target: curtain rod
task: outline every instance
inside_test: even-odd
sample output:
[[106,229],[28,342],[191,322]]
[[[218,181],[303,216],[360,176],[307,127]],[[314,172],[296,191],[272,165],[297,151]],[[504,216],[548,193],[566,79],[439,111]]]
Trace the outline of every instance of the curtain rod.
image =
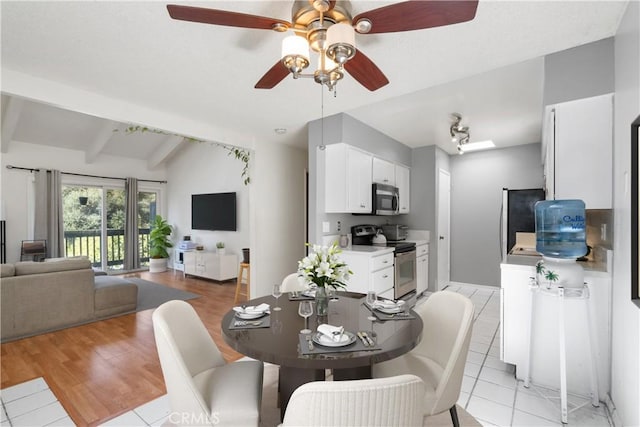
[[[108,179],[125,180],[127,178],[102,176],[85,174],[65,172],[60,172],[63,174],[77,176],[97,178]],[[20,167],[10,165],[6,165],[7,169],[11,169],[26,170],[30,172],[40,171],[40,169]],[[168,181],[154,180],[138,179],[138,181],[147,182],[166,184]]]

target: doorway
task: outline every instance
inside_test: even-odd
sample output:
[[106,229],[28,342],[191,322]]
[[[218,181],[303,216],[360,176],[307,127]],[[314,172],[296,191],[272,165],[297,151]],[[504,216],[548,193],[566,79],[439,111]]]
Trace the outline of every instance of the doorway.
[[436,291],[440,291],[449,285],[450,279],[450,196],[451,188],[449,172],[439,168],[438,175],[437,218],[438,244],[437,245],[437,270]]

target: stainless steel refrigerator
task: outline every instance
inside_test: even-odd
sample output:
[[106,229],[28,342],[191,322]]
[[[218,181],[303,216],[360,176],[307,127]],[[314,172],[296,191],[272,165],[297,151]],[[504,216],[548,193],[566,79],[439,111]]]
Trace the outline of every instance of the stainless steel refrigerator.
[[511,189],[503,188],[503,196],[501,210],[500,233],[500,242],[502,261],[506,260],[506,256],[513,247],[516,241],[516,233],[519,232],[535,233],[535,203],[541,200],[545,200],[545,192],[543,188],[529,189]]

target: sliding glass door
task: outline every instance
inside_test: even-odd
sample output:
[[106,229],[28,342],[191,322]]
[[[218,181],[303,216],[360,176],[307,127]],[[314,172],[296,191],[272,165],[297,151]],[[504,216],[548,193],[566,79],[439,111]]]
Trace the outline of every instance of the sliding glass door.
[[[125,189],[102,186],[63,185],[63,219],[66,256],[87,256],[91,261],[93,266],[107,271],[122,272],[124,267],[125,251],[124,235],[125,215]],[[155,217],[158,197],[158,191],[138,191],[138,241],[141,267],[148,267],[149,255],[149,236],[150,226]]]

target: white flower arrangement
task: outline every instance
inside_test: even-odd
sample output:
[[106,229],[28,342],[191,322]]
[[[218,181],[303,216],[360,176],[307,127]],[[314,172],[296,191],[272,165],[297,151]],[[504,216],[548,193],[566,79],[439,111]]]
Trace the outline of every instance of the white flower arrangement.
[[329,246],[312,245],[313,252],[298,262],[298,275],[304,279],[305,284],[309,285],[313,283],[319,287],[346,288],[346,282],[352,274],[348,267],[340,258],[341,250],[335,243]]

